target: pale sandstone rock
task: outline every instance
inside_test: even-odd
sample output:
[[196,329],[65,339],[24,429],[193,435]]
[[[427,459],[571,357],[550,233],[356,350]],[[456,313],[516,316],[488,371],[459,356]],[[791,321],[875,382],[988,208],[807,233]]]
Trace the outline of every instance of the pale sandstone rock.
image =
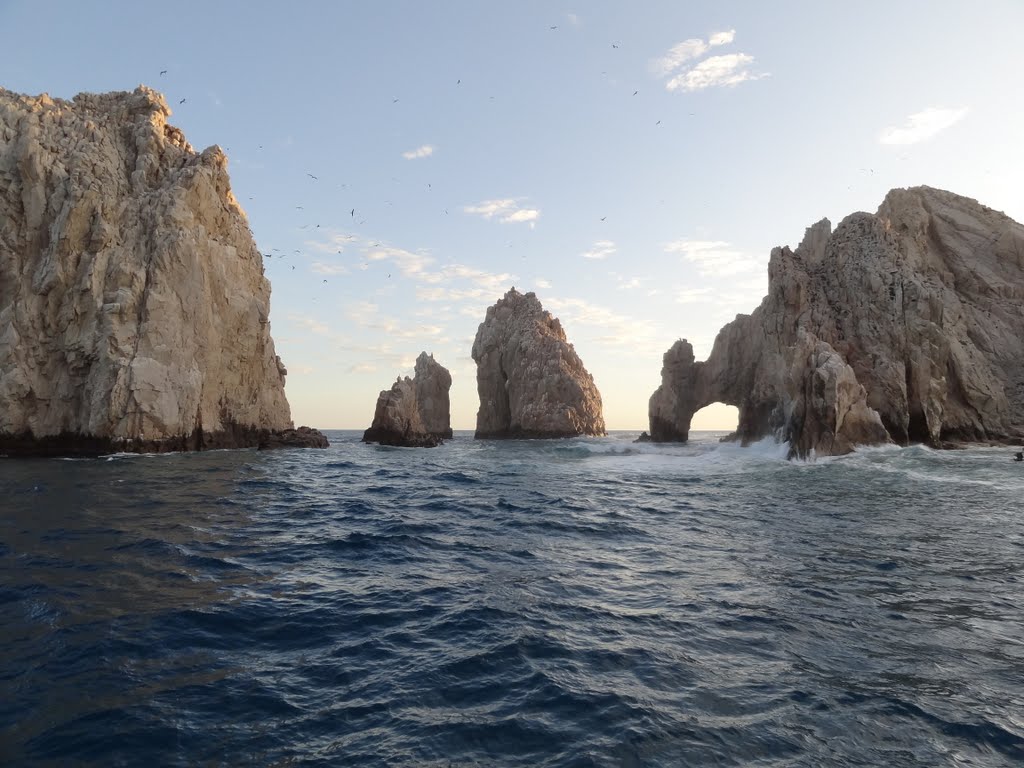
[[269,285],[245,216],[230,190],[226,157],[217,146],[196,154],[179,130],[166,122],[170,112],[162,95],[141,86],[132,93],[82,94],[70,101],[23,96],[0,89],[0,448],[5,452],[91,453],[109,450],[171,450],[255,445],[293,427],[284,388],[285,369],[274,350],[269,323]]
[[478,328],[471,355],[478,365],[477,380],[480,401],[475,438],[551,438],[605,434],[600,393],[566,336],[558,320],[545,311],[534,293],[521,294],[513,288],[487,311],[485,320]]
[[927,187],[890,191],[876,214],[852,213],[832,232],[826,219],[808,229],[798,249],[774,248],[769,264],[769,294],[751,315],[740,315],[720,331],[707,361],[694,363],[690,346],[680,341],[665,355],[662,384],[650,400],[651,437],[656,440],[686,440],[693,412],[717,400],[739,407],[738,437],[746,442],[772,435],[790,442],[793,455],[845,453],[857,444],[922,442],[933,445],[1014,438],[1024,433],[1024,227],[973,200]]
[[449,371],[434,360],[433,356],[423,351],[416,360],[414,378],[398,378],[390,390],[381,391],[376,406],[374,418],[371,427],[364,432],[363,441],[402,446],[435,446],[452,437],[449,393],[452,381]]

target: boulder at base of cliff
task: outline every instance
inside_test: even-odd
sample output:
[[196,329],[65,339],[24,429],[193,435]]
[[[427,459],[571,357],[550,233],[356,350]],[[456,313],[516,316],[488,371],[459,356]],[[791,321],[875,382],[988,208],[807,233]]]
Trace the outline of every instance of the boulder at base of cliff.
[[477,362],[477,383],[480,403],[475,438],[560,438],[584,435],[601,436],[606,434],[600,393],[566,336],[559,321],[544,310],[534,293],[521,294],[512,288],[503,298],[487,310],[486,319],[479,327],[472,350],[473,359]]
[[390,390],[381,391],[377,403],[372,426],[364,432],[362,442],[375,442],[385,445],[412,447],[434,447],[451,438],[449,392],[452,382],[450,372],[434,360],[433,356],[423,351],[417,359],[413,378],[398,378]]

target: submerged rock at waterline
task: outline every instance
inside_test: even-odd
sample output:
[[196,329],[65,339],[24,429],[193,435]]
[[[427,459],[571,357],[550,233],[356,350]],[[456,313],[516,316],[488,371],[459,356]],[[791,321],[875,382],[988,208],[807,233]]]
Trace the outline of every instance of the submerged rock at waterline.
[[751,315],[740,315],[719,332],[708,360],[695,363],[691,346],[681,339],[665,354],[661,385],[649,399],[650,436],[657,441],[687,440],[692,414],[715,401],[739,407],[738,436],[745,444],[771,435],[790,443],[792,455],[842,454],[859,444],[920,442],[940,446],[975,441],[1001,441],[1024,434],[1024,226],[968,198],[928,187],[892,190],[875,214],[854,213],[833,230],[826,219],[809,228],[798,249],[775,248],[770,257],[768,295]]
[[391,388],[380,392],[372,425],[364,433],[362,442],[375,442],[387,445],[414,447],[433,447],[452,437],[449,393],[452,381],[449,371],[433,359],[432,355],[422,352],[416,360],[414,378],[398,378]]
[[605,432],[601,397],[591,376],[567,339],[559,321],[544,310],[534,293],[521,294],[513,288],[487,311],[486,319],[479,327],[471,354],[477,365],[477,384],[480,401],[475,438],[556,438],[586,435],[603,436]]
[[290,431],[293,425],[283,387],[286,371],[275,351],[269,328],[270,287],[244,214],[231,192],[225,155],[215,146],[197,154],[178,129],[166,122],[171,112],[161,94],[141,86],[132,93],[81,94],[70,101],[18,95],[0,88],[0,450],[7,455],[87,455],[117,451],[165,451],[274,445],[279,435],[290,444],[321,444],[323,435]]

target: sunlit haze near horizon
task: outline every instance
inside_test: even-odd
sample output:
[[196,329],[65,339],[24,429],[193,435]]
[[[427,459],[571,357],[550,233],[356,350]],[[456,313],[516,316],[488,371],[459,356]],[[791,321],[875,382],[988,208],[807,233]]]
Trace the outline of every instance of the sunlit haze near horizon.
[[[143,83],[165,94],[175,124],[197,150],[218,143],[228,156],[233,191],[248,217],[272,286],[272,334],[289,372],[286,389],[295,423],[324,428],[366,428],[378,397],[425,349],[452,372],[452,426],[472,430],[478,405],[471,343],[487,309],[511,287],[534,293],[563,326],[602,394],[608,429],[646,429],[648,398],[660,382],[661,357],[677,338],[690,339],[698,359],[705,358],[721,325],[761,303],[772,246],[798,244],[806,227],[826,216],[835,224],[855,210],[875,211],[889,189],[923,184],[949,189],[1024,221],[1024,46],[1024,2],[710,3],[381,3],[43,3],[9,0],[0,4],[5,50],[3,88],[68,99],[80,92],[128,91]],[[717,405],[696,414],[694,429],[734,429],[735,409]]]

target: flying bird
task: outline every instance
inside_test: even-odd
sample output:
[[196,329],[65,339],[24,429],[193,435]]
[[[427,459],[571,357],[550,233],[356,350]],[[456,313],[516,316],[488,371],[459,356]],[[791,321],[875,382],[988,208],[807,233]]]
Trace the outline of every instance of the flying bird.
[[318,177],[312,174],[307,172],[307,174],[306,175],[315,180],[318,180]]
[[167,70],[161,70],[159,73],[160,76],[164,75],[169,71]]
[[660,125],[662,121],[660,120],[656,122],[656,125]]
[[351,209],[350,214],[350,215],[353,219],[354,217],[355,208]]
[[618,49],[619,47],[619,45],[617,44],[611,44],[611,47],[614,49]]
[[635,90],[632,95],[635,96],[638,94],[638,90]]
[[457,81],[457,85],[460,85],[461,83],[461,79],[458,79]]
[[186,99],[184,98],[182,98],[179,102],[179,104],[183,104],[186,103]]
[[557,25],[553,25],[548,28],[551,30],[557,30],[558,28],[558,26]]
[[602,222],[606,220],[607,216],[604,216],[600,218],[600,222],[601,220]]

